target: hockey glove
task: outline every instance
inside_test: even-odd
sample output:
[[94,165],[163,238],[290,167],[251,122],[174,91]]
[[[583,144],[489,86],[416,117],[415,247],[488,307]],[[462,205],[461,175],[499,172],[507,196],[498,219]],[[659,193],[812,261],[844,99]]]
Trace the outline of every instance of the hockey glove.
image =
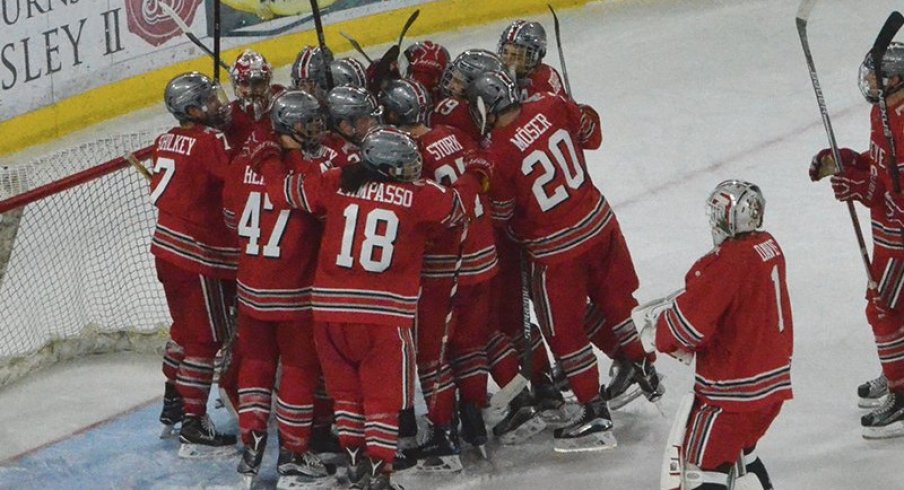
[[[809,170],[810,179],[815,182],[820,180],[825,177],[837,174],[839,170],[834,158],[831,148],[821,149],[812,159]],[[865,169],[866,165],[861,159],[860,154],[849,148],[840,148],[839,152],[842,162],[842,167],[845,171],[851,168]]]
[[877,178],[867,170],[863,170],[852,167],[847,167],[841,174],[835,175],[830,178],[835,198],[840,201],[861,201],[864,205],[869,206],[873,203],[875,196],[877,184]]
[[586,143],[592,139],[600,121],[600,117],[593,107],[584,104],[580,104],[579,107],[581,111],[580,130],[579,135],[581,143]]
[[904,227],[904,195],[888,191],[884,194],[885,214],[888,219],[899,226]]
[[493,167],[492,163],[482,156],[475,155],[468,159],[466,166],[466,172],[472,174],[477,177],[481,185],[481,192],[487,192],[489,189],[490,183],[493,173]]

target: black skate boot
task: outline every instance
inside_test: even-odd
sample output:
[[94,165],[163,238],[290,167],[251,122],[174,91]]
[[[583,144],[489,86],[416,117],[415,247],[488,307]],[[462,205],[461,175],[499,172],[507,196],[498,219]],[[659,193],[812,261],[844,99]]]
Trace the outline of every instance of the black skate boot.
[[323,463],[319,456],[312,452],[302,453],[294,452],[281,446],[277,464],[278,479],[276,489],[281,490],[286,490],[316,488],[324,488],[332,485],[336,481],[330,476],[336,473],[336,466]]
[[340,456],[345,454],[339,442],[338,436],[333,430],[331,425],[312,426],[311,435],[310,450],[314,453],[326,457],[327,455],[334,456],[332,455]]
[[570,423],[579,409],[578,405],[566,402],[560,390],[556,386],[550,374],[544,374],[541,382],[535,383],[533,389],[537,410],[548,427],[553,429],[562,427]]
[[414,456],[418,445],[417,440],[418,427],[414,407],[400,411],[399,416],[399,435],[393,468],[393,472],[399,472],[411,469],[416,466],[417,460]]
[[600,398],[583,406],[579,418],[569,426],[554,430],[555,452],[573,452],[596,451],[613,448],[618,444],[612,431],[612,421],[605,400]]
[[411,452],[417,460],[417,470],[428,472],[456,472],[461,471],[462,467],[460,456],[461,450],[457,431],[448,426],[433,426],[428,440]]
[[385,471],[385,463],[381,460],[370,459],[370,471],[368,480],[368,484],[365,488],[368,490],[404,490],[404,487],[391,481],[391,473]]
[[866,409],[878,407],[882,403],[883,399],[888,393],[888,386],[886,377],[881,374],[876,378],[872,379],[858,386],[857,391],[859,398],[858,407]]
[[345,448],[346,456],[346,477],[348,481],[350,489],[366,489],[368,485],[370,477],[370,464],[369,460],[365,455],[364,447],[357,447],[355,448]]
[[867,439],[879,439],[899,437],[904,436],[904,390],[890,391],[881,405],[875,410],[861,417],[862,433],[863,437]]
[[571,390],[570,382],[566,374],[558,363],[552,366],[551,373],[551,377],[553,385],[556,389],[563,393]]
[[640,363],[635,365],[635,379],[644,395],[650,402],[655,403],[661,399],[665,391],[665,387],[662,383],[662,376],[658,374],[652,361],[645,359]]
[[529,390],[525,389],[510,402],[508,414],[493,427],[493,432],[503,445],[513,445],[523,443],[546,428],[546,422],[539,416],[533,396]]
[[183,420],[179,438],[182,443],[178,454],[183,458],[193,458],[226,455],[235,453],[236,435],[219,433],[206,415],[202,417],[186,416]]
[[173,383],[166,383],[163,401],[163,407],[159,419],[164,426],[159,437],[165,439],[173,438],[179,435],[179,430],[175,426],[183,420],[183,400]]
[[615,359],[610,367],[609,374],[610,379],[608,384],[601,390],[602,397],[608,402],[609,406],[612,410],[618,410],[637,398],[643,393],[638,383],[636,373],[637,369],[635,363],[622,358]]
[[240,460],[237,467],[237,471],[242,475],[246,488],[250,489],[253,485],[254,480],[259,471],[267,440],[267,433],[263,431],[251,431],[251,443],[244,446]]
[[484,421],[482,412],[474,403],[462,403],[459,407],[459,416],[461,424],[461,437],[465,442],[478,449],[484,459],[488,458],[485,447],[488,440],[485,421]]

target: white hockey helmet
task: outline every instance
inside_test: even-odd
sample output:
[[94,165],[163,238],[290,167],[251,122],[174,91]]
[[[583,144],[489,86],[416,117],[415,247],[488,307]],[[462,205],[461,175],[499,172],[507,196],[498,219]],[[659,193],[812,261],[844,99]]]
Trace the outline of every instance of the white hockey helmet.
[[762,226],[765,206],[765,200],[759,187],[749,182],[738,180],[726,180],[717,185],[710,194],[707,201],[707,209],[714,245],[718,246],[726,239],[754,231]]

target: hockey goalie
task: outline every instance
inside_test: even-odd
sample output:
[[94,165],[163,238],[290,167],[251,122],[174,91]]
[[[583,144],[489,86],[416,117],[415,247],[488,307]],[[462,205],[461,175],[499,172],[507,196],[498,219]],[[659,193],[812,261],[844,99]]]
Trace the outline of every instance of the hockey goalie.
[[688,394],[677,413],[665,451],[661,479],[662,490],[772,490],[767,471],[755,451],[758,442],[780,412],[783,402],[792,397],[790,372],[793,341],[791,306],[787,291],[784,254],[773,235],[761,230],[765,201],[759,187],[748,182],[731,180],[720,183],[711,194],[707,203],[715,248],[695,263],[686,276],[685,289],[666,298],[638,307],[632,312],[646,350],[670,354],[689,365],[696,357],[696,380],[693,394]]

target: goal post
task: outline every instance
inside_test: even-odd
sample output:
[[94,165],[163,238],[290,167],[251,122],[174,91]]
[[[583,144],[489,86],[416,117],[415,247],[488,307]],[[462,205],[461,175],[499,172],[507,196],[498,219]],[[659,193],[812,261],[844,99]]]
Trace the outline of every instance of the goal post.
[[150,201],[147,180],[132,169],[124,154],[133,153],[139,160],[150,159],[152,142],[158,133],[144,132],[100,139],[0,169],[0,388],[44,366],[83,355],[119,351],[162,352],[171,320],[149,248],[157,212]]

